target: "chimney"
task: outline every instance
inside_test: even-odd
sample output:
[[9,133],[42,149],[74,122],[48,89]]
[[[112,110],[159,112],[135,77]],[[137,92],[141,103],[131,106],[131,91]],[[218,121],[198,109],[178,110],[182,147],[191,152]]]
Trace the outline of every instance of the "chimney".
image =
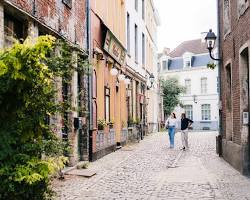
[[169,55],[170,51],[170,48],[164,47],[163,52],[164,54]]
[[201,32],[201,42],[204,43],[205,43],[205,38],[207,34],[207,32]]

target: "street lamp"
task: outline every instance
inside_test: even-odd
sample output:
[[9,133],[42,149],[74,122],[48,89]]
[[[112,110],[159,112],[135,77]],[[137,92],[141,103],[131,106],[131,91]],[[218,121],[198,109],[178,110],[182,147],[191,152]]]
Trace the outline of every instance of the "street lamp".
[[149,80],[151,85],[149,86],[147,86],[148,91],[151,87],[152,89],[153,84],[155,80],[155,78],[152,72],[149,77]]
[[116,76],[118,74],[118,70],[114,67],[110,70],[110,72],[112,76]]
[[[212,51],[215,46],[215,42],[217,37],[216,36],[212,30],[213,29],[210,29],[205,38],[207,45],[207,49],[209,50],[210,56],[213,60],[218,61],[219,66],[220,65],[222,60],[223,59],[217,58],[217,59],[212,56]],[[222,154],[222,136],[221,127],[219,130],[219,134],[216,138],[216,150],[220,157]],[[222,114],[221,113],[221,109],[219,112],[219,117],[220,117],[219,122],[221,125],[221,118]],[[221,88],[221,81],[220,72],[219,70],[220,83],[219,81],[220,86]],[[220,101],[221,99],[221,92],[220,94]],[[218,68],[220,71],[220,67]]]
[[214,49],[215,45],[216,38],[217,38],[214,32],[212,32],[212,29],[210,29],[205,38],[207,45],[207,49],[209,50],[210,56],[213,60],[220,61],[220,59],[214,58],[212,55],[212,50]]

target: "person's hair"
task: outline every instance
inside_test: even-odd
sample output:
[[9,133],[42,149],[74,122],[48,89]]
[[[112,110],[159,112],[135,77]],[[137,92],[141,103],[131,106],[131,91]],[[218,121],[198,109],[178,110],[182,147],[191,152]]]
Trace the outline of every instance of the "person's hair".
[[186,114],[184,113],[183,112],[181,117],[183,118],[186,118]]
[[176,119],[176,117],[175,113],[172,113],[174,118]]

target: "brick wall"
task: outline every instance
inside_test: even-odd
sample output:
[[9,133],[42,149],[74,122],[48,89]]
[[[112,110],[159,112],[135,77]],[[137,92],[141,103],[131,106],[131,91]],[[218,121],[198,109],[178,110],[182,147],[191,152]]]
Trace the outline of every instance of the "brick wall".
[[85,43],[86,23],[86,5],[85,0],[72,0],[72,7],[70,8],[62,2],[64,0],[5,0],[5,2],[13,4],[22,10],[28,13],[34,17],[40,22],[44,24],[65,37],[73,43],[75,42],[81,46],[82,49],[86,47]]
[[221,32],[220,34],[221,40],[222,56],[223,58],[221,74],[222,80],[222,107],[223,109],[222,114],[222,118],[223,134],[225,138],[227,123],[229,126],[230,120],[229,122],[227,118],[226,101],[227,101],[226,94],[226,72],[225,65],[231,58],[232,74],[232,101],[233,123],[233,142],[238,143],[236,144],[241,144],[241,136],[242,122],[241,118],[242,114],[242,104],[241,106],[242,98],[242,92],[240,75],[239,60],[239,53],[240,49],[250,38],[250,11],[248,7],[244,13],[244,14],[239,17],[237,4],[238,0],[231,0],[230,3],[231,25],[231,32],[224,37],[223,28],[223,0],[219,1],[220,5],[220,24]]

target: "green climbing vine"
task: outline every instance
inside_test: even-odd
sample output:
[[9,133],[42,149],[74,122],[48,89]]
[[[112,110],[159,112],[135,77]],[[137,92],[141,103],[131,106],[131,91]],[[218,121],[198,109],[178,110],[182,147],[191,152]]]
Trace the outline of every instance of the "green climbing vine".
[[[70,88],[71,77],[74,70],[83,71],[89,71],[89,64],[84,60],[82,65],[74,65],[77,60],[71,55],[72,47],[65,42],[58,40],[51,36],[47,35],[33,39],[28,37],[23,43],[16,42],[9,48],[0,51],[0,136],[0,199],[51,199],[53,193],[50,187],[50,181],[52,176],[65,165],[68,159],[64,156],[65,150],[65,143],[52,130],[51,126],[48,122],[48,117],[61,113],[61,115],[70,111],[71,107],[71,94],[69,92],[63,102],[57,100],[56,77],[62,77],[62,82]],[[77,66],[75,70],[74,66]]]

